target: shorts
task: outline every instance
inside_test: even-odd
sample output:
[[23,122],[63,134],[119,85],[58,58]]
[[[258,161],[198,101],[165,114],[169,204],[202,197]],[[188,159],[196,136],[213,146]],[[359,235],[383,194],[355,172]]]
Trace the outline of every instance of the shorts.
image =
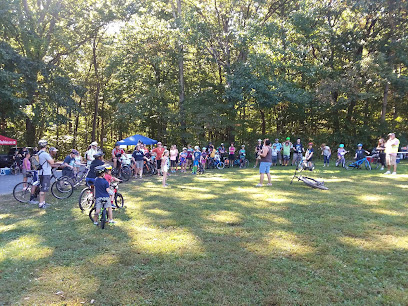
[[162,170],[162,172],[167,173],[169,169],[170,168],[166,165],[165,165]]
[[276,156],[272,156],[272,163],[275,164],[277,163],[278,159],[278,157]]
[[136,160],[135,162],[136,168],[141,169],[143,168],[144,162],[143,160]]
[[28,176],[28,174],[27,169],[22,168],[24,169],[22,169],[23,178],[27,178]]
[[279,161],[283,159],[282,158],[281,152],[278,152],[277,154],[277,158]]
[[48,192],[50,188],[51,175],[41,175],[40,178],[41,189],[39,190],[42,192]]
[[187,160],[192,160],[192,156],[187,156]]
[[199,161],[198,160],[194,160],[193,165],[194,166],[198,166],[199,165]]
[[283,158],[285,161],[289,161],[290,159],[290,155],[283,155]]
[[186,159],[185,158],[181,158],[180,161],[181,166],[182,165],[186,164]]
[[229,154],[229,160],[234,160],[235,159],[235,155],[233,154]]
[[389,166],[395,166],[396,164],[396,160],[397,156],[395,155],[386,154],[386,165]]
[[[96,198],[95,205],[97,210],[101,209],[102,208],[108,208],[112,205],[109,197],[98,197],[100,198]],[[106,202],[106,203],[103,202],[107,201]]]
[[270,168],[271,164],[270,162],[260,162],[259,170],[260,174],[268,174],[270,172]]
[[176,167],[176,160],[172,160],[170,161],[171,163],[171,167]]

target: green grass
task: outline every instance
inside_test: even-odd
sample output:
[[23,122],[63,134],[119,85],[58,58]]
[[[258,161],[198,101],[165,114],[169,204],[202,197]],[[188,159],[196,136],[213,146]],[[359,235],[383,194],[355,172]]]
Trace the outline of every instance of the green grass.
[[103,230],[92,225],[87,215],[81,213],[76,202],[78,193],[65,202],[53,200],[53,206],[44,211],[29,205],[18,204],[9,197],[2,197],[0,205],[0,304],[88,304],[93,300],[95,305],[124,304],[144,305],[151,304],[158,305],[185,304],[194,305],[225,304],[229,305],[346,304],[370,305],[375,304],[408,304],[408,226],[407,217],[408,165],[400,165],[398,176],[385,176],[377,171],[348,171],[335,168],[317,168],[311,176],[324,179],[330,190],[324,191],[310,189],[300,182],[289,183],[294,168],[273,168],[273,187],[255,188],[259,178],[256,169],[211,171],[202,176],[179,175],[169,178],[170,189],[162,189],[157,177],[120,185],[127,208],[115,213],[116,225]]

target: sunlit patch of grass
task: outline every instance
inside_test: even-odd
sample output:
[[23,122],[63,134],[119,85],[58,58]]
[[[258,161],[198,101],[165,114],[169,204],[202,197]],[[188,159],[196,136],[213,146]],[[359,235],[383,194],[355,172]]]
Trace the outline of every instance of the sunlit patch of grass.
[[45,241],[40,235],[27,234],[16,239],[6,244],[2,249],[0,253],[0,261],[4,261],[6,259],[20,260],[25,259],[35,260],[47,257],[51,255],[54,250],[41,244]]
[[403,213],[397,211],[384,209],[375,208],[377,209],[371,209],[371,211],[376,212],[374,213],[381,214],[391,216],[404,216],[407,214]]
[[224,211],[219,211],[208,216],[208,219],[216,222],[227,223],[240,223],[242,220],[242,216],[241,214],[236,212],[228,211],[222,210]]
[[386,196],[380,195],[364,194],[358,197],[358,198],[365,203],[369,204],[378,203],[383,201],[386,200]]

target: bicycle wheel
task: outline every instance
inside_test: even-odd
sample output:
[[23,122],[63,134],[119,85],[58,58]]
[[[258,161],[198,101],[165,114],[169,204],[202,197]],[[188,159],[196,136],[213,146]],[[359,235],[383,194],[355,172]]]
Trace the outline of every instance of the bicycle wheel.
[[100,221],[101,223],[101,228],[104,229],[105,227],[106,222],[107,218],[106,214],[107,214],[106,208],[104,208],[103,207]]
[[306,185],[310,187],[319,189],[324,190],[328,190],[328,187],[324,186],[324,183],[308,177],[299,177],[299,180],[303,181]]
[[123,166],[121,169],[121,177],[124,181],[128,181],[130,179],[131,175],[131,171],[129,167],[127,166]]
[[346,161],[345,163],[345,167],[348,171],[349,170],[357,169],[358,167],[355,161],[349,160],[350,161]]
[[246,159],[245,158],[244,164],[244,168],[248,168],[249,166],[249,161]]
[[115,204],[117,208],[123,208],[124,206],[124,199],[122,194],[118,193],[116,193],[115,196]]
[[79,198],[79,208],[83,211],[88,209],[92,207],[94,203],[95,199],[94,198],[93,192],[91,188],[86,188],[82,190],[80,195]]
[[13,190],[13,197],[19,202],[23,203],[27,203],[29,202],[32,188],[34,188],[32,184],[27,182],[21,182],[16,185]]
[[217,165],[217,169],[221,169],[219,170],[224,169],[225,165],[223,162],[219,162]]
[[367,160],[365,162],[364,160],[365,169],[367,170],[371,170],[372,169],[371,166],[370,162]]
[[96,209],[94,205],[89,212],[89,214],[88,214],[90,219],[92,222],[93,224],[94,220],[94,216]]
[[72,194],[74,189],[72,185],[68,180],[64,180],[60,181],[56,180],[51,186],[51,192],[55,198],[60,199],[65,199],[69,198]]

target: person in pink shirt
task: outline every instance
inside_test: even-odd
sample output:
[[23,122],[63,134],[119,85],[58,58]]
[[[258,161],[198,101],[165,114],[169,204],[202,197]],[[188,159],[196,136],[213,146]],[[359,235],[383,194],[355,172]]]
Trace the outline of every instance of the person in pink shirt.
[[232,141],[229,148],[229,167],[233,167],[234,162],[235,158],[235,154],[236,148],[235,149],[234,144]]
[[172,173],[176,172],[177,168],[177,164],[176,163],[179,152],[176,146],[177,145],[172,145],[170,151],[170,155],[171,171]]

